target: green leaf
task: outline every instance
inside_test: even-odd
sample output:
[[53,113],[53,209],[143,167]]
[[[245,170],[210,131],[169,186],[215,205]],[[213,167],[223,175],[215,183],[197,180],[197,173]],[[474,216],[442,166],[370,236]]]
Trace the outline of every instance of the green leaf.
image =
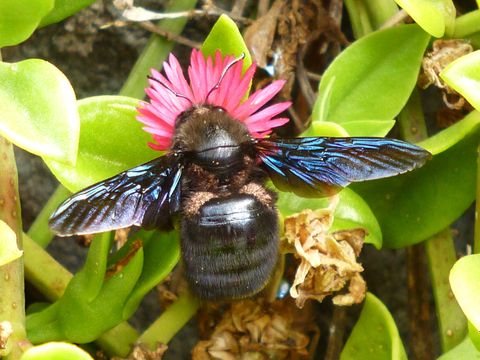
[[477,329],[475,327],[471,322],[468,322],[468,335],[470,339],[476,348],[480,356],[480,331]]
[[[339,192],[340,200],[335,212],[335,216],[331,231],[345,230],[357,228],[365,228],[368,232],[364,242],[373,244],[377,248],[381,248],[382,244],[382,234],[378,222],[370,209],[363,199],[350,189],[346,188]],[[328,200],[325,198],[303,198],[287,192],[279,192],[277,207],[283,216],[289,216],[293,214],[298,213],[305,209],[320,209],[328,206]]]
[[16,45],[29,38],[38,25],[43,16],[44,16],[53,8],[54,0],[2,0],[0,3],[0,48],[2,47]]
[[209,34],[202,45],[201,50],[204,55],[214,55],[217,50],[221,50],[223,55],[233,55],[237,57],[244,53],[245,57],[243,67],[243,72],[252,64],[251,56],[240,32],[234,21],[224,14],[222,14],[214,25]]
[[93,358],[86,352],[80,348],[72,344],[59,342],[51,342],[30,348],[21,356],[20,360],[67,360],[93,360]]
[[468,335],[462,342],[451,350],[439,357],[438,360],[458,360],[462,359],[469,360],[480,360],[480,353],[475,347]]
[[42,18],[39,26],[45,26],[51,24],[56,23],[72,15],[95,2],[97,0],[55,0],[55,6],[46,16]]
[[322,77],[319,87],[319,96],[316,101],[312,115],[313,121],[325,120],[343,125],[358,121],[386,121],[389,125],[371,124],[362,131],[361,125],[354,127],[357,135],[369,136],[372,132],[376,134],[384,132],[406,103],[416,83],[422,57],[430,37],[416,25],[402,25],[397,27],[375,32],[356,41],[334,60]]
[[354,327],[340,355],[340,360],[368,360],[372,359],[379,360],[394,360],[407,359],[406,353],[393,318],[383,303],[371,293],[367,294],[360,317]]
[[451,270],[449,279],[452,290],[462,310],[471,324],[478,330],[480,330],[480,308],[477,300],[480,298],[480,282],[477,275],[480,273],[480,254],[476,254],[463,257],[457,261]]
[[124,308],[124,319],[129,318],[138,307],[141,301],[146,294],[166,277],[171,272],[178,262],[180,258],[179,232],[175,231],[168,233],[155,231],[147,241],[144,241],[144,263],[142,273],[133,290]]
[[85,187],[160,156],[160,153],[149,148],[146,144],[151,141],[151,136],[142,129],[142,124],[135,119],[137,113],[136,108],[140,102],[136,99],[118,96],[99,96],[80,100],[78,104],[81,125],[78,158],[75,166],[69,166],[49,160],[45,161],[58,180],[70,191],[75,192]]
[[79,120],[75,101],[75,94],[67,78],[53,65],[45,61],[37,59],[32,59],[14,63],[0,63],[0,107],[2,114],[0,121],[0,134],[19,146],[30,152],[43,157],[70,164],[74,164],[76,160],[79,132]]
[[395,124],[395,120],[366,120],[364,121],[361,120],[344,123],[342,124],[343,128],[348,132],[349,136],[365,136],[382,137],[386,136]]
[[478,111],[480,111],[480,50],[477,50],[454,61],[447,66],[440,74],[441,78],[452,88],[462,95]]
[[443,37],[445,32],[452,34],[454,30],[456,12],[454,4],[451,0],[395,0],[399,6],[403,8],[415,21],[419,25],[428,33],[438,38]]
[[22,256],[23,251],[19,250],[17,244],[16,234],[4,221],[0,220],[0,267],[13,261]]
[[321,122],[315,122],[310,125],[304,133],[302,133],[302,137],[316,137],[320,136],[333,137],[346,137],[350,136],[348,132],[340,125],[332,122],[325,121]]
[[[427,149],[434,153],[433,158],[423,167],[412,172],[391,178],[371,181],[356,184],[351,187],[366,200],[376,216],[380,224],[384,239],[384,246],[391,248],[399,248],[420,242],[437,233],[452,223],[468,208],[475,198],[477,148],[479,143],[480,125],[480,113],[474,111],[459,123],[419,145],[428,145]],[[452,136],[452,141],[448,140],[448,135]],[[460,130],[459,134],[454,134],[456,130]]]

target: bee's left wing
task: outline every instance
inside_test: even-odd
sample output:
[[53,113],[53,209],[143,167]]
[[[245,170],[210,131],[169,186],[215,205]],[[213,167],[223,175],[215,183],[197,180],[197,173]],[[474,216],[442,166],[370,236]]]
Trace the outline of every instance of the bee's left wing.
[[307,137],[305,138],[267,138],[254,141],[254,146],[264,168],[268,173],[274,183],[280,190],[291,191],[302,196],[331,196],[352,182],[376,179],[397,175],[421,166],[431,157],[430,153],[420,147],[395,139],[365,137],[339,138],[331,137]]
[[180,183],[182,167],[178,154],[169,154],[121,173],[91,186],[73,195],[61,204],[50,218],[49,223],[51,229],[59,235],[63,236],[103,232],[135,225],[150,228],[159,227],[169,223],[171,215],[178,210],[180,202]]

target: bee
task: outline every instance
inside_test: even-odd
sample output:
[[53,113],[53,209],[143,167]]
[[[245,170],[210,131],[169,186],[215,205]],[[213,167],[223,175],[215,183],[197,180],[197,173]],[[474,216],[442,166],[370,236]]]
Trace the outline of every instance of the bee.
[[[300,196],[317,197],[332,196],[350,183],[393,176],[422,166],[431,154],[417,146],[394,139],[363,137],[314,137],[294,138],[266,137],[253,133],[246,122],[240,121],[232,115],[234,111],[214,100],[207,101],[213,92],[218,90],[231,68],[241,63],[237,58],[227,64],[223,63],[223,71],[199,101],[177,91],[178,86],[157,75],[150,82],[172,99],[181,98],[183,106],[174,117],[170,146],[164,155],[93,185],[75,194],[62,203],[50,218],[50,228],[61,236],[95,233],[133,226],[149,229],[164,229],[170,226],[173,218],[180,217],[181,254],[186,276],[192,291],[200,298],[210,300],[244,298],[256,294],[265,287],[277,262],[279,247],[279,223],[276,206],[277,194],[266,186],[266,180],[271,179],[276,188],[282,191],[290,191]],[[174,67],[174,60],[170,58],[170,68]]]

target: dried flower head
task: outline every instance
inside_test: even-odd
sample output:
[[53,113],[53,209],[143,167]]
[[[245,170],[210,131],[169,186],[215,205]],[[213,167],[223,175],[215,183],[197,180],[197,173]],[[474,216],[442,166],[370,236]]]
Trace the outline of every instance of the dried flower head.
[[308,346],[313,343],[307,333],[312,333],[314,338],[318,331],[316,327],[306,327],[305,324],[296,322],[297,317],[291,306],[286,301],[281,301],[270,304],[263,304],[258,298],[257,301],[251,300],[245,300],[232,303],[230,308],[224,313],[223,317],[216,326],[209,339],[198,343],[193,350],[192,355],[193,360],[220,359],[224,360],[231,359],[301,359],[308,358],[309,351]]
[[286,81],[278,80],[273,82],[264,88],[256,91],[246,99],[245,98],[250,86],[256,67],[253,63],[242,75],[243,59],[236,59],[232,56],[222,57],[220,51],[216,52],[214,60],[211,56],[205,58],[201,52],[194,49],[191,54],[191,62],[188,70],[189,82],[185,79],[180,64],[172,53],[169,57],[169,61],[164,63],[165,76],[152,68],[152,76],[149,81],[150,87],[145,90],[151,101],[143,103],[139,109],[140,115],[136,118],[145,125],[144,130],[152,134],[155,142],[148,145],[156,150],[165,150],[170,148],[176,122],[180,114],[192,107],[210,105],[223,108],[231,117],[244,123],[253,137],[261,138],[270,133],[272,129],[288,122],[288,118],[274,118],[290,106],[291,102],[283,102],[265,107],[266,103],[272,99],[282,88]]
[[361,302],[365,296],[366,286],[364,281],[360,274],[364,269],[356,260],[361,250],[366,233],[363,229],[348,230],[331,233],[329,231],[333,222],[333,214],[338,200],[334,199],[333,203],[327,209],[312,210],[308,209],[285,219],[285,236],[288,243],[294,246],[296,255],[300,258],[300,263],[297,269],[294,281],[290,290],[291,296],[296,299],[297,306],[302,307],[307,299],[311,298],[321,301],[327,296],[344,289],[348,285],[348,290],[341,294],[336,295],[332,300],[335,305],[350,305]]
[[459,58],[472,52],[473,48],[469,43],[464,40],[456,39],[451,39],[445,40],[441,39],[433,42],[432,50],[426,54],[422,61],[422,71],[419,77],[419,86],[424,89],[433,84],[435,86],[441,89],[443,94],[443,100],[448,108],[458,110],[463,108],[465,103],[465,99],[453,89],[448,86],[439,76],[440,72],[452,62]]

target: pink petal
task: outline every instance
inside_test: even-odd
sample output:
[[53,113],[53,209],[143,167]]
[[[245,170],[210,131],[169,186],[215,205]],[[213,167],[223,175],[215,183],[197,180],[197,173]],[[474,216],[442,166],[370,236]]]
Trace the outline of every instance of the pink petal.
[[284,111],[291,106],[291,102],[284,102],[275,104],[272,105],[267,107],[251,116],[244,121],[247,124],[251,124],[257,122],[268,121],[268,120]]
[[254,93],[241,105],[236,109],[232,116],[240,120],[244,120],[248,116],[253,113],[254,113],[270,100],[281,90],[284,85],[286,81],[284,80],[278,80],[273,82],[266,87],[262,89],[258,90]]
[[[256,65],[252,64],[247,70],[243,76],[241,80],[235,87],[235,91],[228,97],[226,102],[224,105],[225,109],[230,113],[233,113],[235,109],[239,104],[242,99],[244,98],[251,83],[254,74],[256,70]],[[243,68],[243,63],[242,66]]]

